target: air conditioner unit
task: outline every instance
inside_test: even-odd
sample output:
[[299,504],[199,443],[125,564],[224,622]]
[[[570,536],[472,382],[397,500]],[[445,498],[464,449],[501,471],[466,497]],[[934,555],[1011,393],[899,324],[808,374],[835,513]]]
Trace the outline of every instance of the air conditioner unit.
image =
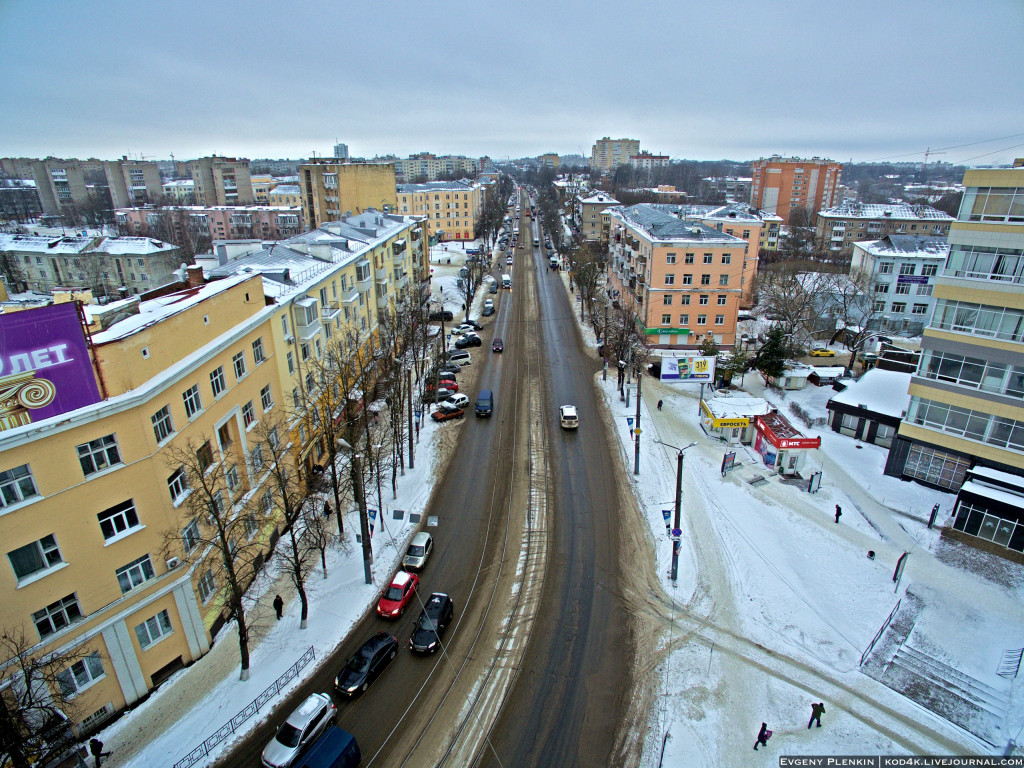
[[288,343],[292,343],[294,342],[294,338],[293,336],[289,334],[284,336],[284,341]]
[[179,566],[181,560],[177,557],[170,557],[166,562],[166,566],[168,570],[172,570]]

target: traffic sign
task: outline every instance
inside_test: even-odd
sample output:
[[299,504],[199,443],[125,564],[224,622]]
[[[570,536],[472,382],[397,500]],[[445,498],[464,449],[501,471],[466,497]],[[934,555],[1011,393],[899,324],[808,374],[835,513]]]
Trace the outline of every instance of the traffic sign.
[[671,536],[675,539],[679,539],[680,538],[682,533],[681,529],[677,528],[673,528],[671,532]]
[[640,435],[642,431],[639,427],[634,430],[634,434],[638,436]]

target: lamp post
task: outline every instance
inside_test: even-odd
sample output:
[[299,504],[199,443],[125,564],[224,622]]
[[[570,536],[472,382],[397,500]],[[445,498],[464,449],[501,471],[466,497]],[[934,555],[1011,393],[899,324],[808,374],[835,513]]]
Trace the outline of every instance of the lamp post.
[[678,567],[678,541],[674,532],[680,530],[681,522],[681,504],[682,480],[684,461],[684,451],[696,445],[696,441],[682,448],[677,447],[660,441],[655,441],[661,444],[677,450],[677,468],[676,489],[673,530],[671,576],[673,582],[677,581]]

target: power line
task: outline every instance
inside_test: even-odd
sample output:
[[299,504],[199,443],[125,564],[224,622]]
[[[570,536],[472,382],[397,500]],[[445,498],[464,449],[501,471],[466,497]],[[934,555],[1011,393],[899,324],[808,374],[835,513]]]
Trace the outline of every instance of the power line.
[[[1024,136],[1024,132],[1016,134],[980,141],[945,147],[941,147],[929,151],[932,153],[953,149],[961,148],[999,141]],[[893,156],[889,156],[866,162],[878,162],[886,160],[917,156],[925,154],[925,150],[916,152],[908,153]],[[998,150],[1002,152],[1007,150]],[[990,155],[995,153],[986,153]],[[977,157],[982,157],[982,154]]]
[[985,153],[968,158],[960,162],[966,163],[979,158],[985,157],[989,155],[996,154],[1019,148],[1024,146],[1024,144],[1018,144],[1009,147]]

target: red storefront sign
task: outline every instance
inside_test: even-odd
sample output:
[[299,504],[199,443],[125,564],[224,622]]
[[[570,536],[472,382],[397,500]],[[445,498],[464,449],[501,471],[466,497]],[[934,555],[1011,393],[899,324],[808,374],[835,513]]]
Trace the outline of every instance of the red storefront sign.
[[819,448],[821,444],[821,437],[812,438],[804,436],[790,424],[785,417],[777,413],[755,416],[755,427],[769,442],[779,450],[807,448]]

